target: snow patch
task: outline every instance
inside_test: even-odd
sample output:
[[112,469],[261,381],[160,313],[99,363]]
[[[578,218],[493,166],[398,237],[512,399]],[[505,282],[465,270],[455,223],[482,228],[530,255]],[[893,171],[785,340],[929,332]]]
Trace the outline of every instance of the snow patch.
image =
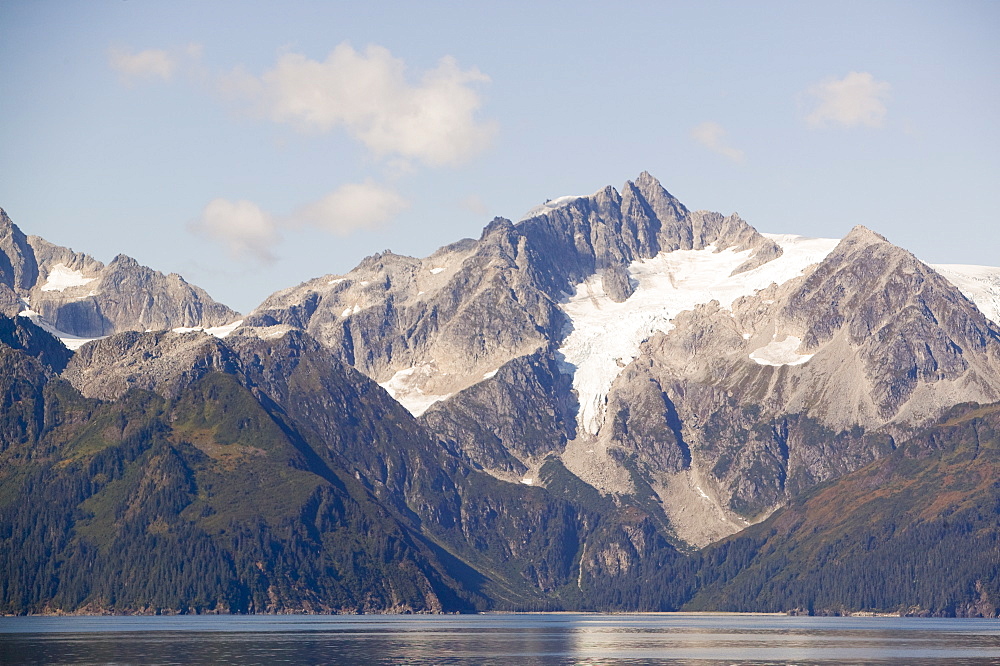
[[576,286],[575,291],[561,307],[571,320],[570,330],[561,347],[565,371],[573,376],[573,385],[580,399],[579,424],[587,432],[596,435],[603,423],[606,400],[612,383],[624,367],[638,356],[639,345],[657,332],[669,332],[673,327],[671,320],[679,313],[714,300],[727,310],[737,298],[750,295],[775,283],[780,284],[801,275],[806,268],[823,260],[840,242],[836,239],[815,239],[792,235],[763,234],[783,247],[782,255],[752,270],[733,275],[733,271],[747,260],[751,251],[736,252],[733,248],[717,252],[711,246],[702,250],[684,250],[662,253],[655,258],[633,262],[627,269],[638,287],[625,302],[616,303],[605,294],[600,276],[595,275]]
[[379,384],[398,402],[414,416],[417,417],[424,413],[434,403],[449,398],[452,394],[427,394],[418,386],[437,372],[432,364],[423,364],[398,371],[387,381]]
[[[58,339],[69,349],[75,351],[88,342],[101,339],[107,336],[102,336],[89,338],[76,336],[65,332],[58,329],[38,313],[28,308],[18,313],[18,316],[22,316],[31,320],[35,325],[49,333]],[[22,303],[27,304],[27,300],[22,298]]]
[[438,274],[444,271],[446,269],[443,267],[435,267],[428,270],[432,274]]
[[214,327],[209,327],[203,330],[208,334],[220,338],[225,338],[242,325],[244,320],[240,319],[228,324]]
[[961,291],[968,298],[975,303],[976,307],[989,319],[1000,325],[1000,268],[970,265],[932,265],[932,267]]
[[483,375],[483,380],[489,379],[493,377],[498,373],[499,369],[499,368],[495,369],[495,370],[488,372]]
[[540,205],[533,207],[522,216],[520,221],[522,221],[543,215],[559,208],[567,206],[575,201],[586,197],[586,195],[568,195],[547,201]]
[[202,332],[220,338],[225,338],[243,323],[243,318],[228,324],[214,327],[177,327],[171,330],[175,333],[179,333]]
[[800,354],[796,351],[802,343],[800,338],[793,336],[787,336],[781,341],[776,341],[777,335],[768,344],[750,353],[749,358],[761,365],[777,366],[792,365],[800,365],[810,360],[814,354]]
[[338,284],[347,280],[347,278],[334,278],[336,279],[331,279],[328,283],[328,285],[333,285]]
[[533,479],[531,478],[521,478],[521,483],[525,485],[533,485]]
[[41,287],[41,291],[63,291],[67,288],[81,286],[85,285],[97,279],[85,277],[81,271],[68,268],[64,263],[57,263],[50,271],[46,283]]
[[359,312],[362,310],[361,305],[356,304],[351,307],[344,309],[341,315],[342,317],[346,317]]

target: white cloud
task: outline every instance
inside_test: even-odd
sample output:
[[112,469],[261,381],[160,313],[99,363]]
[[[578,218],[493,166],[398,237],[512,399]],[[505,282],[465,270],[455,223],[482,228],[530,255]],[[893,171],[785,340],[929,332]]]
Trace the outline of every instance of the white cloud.
[[158,78],[165,80],[170,80],[175,68],[175,61],[165,50],[149,49],[134,53],[122,49],[112,48],[108,53],[110,66],[120,73],[126,82],[131,82],[135,80]]
[[362,183],[346,184],[319,200],[300,209],[294,217],[297,222],[311,225],[334,234],[344,236],[360,230],[377,228],[390,220],[409,206],[408,202],[396,192],[378,185],[369,180]]
[[887,112],[886,103],[891,87],[889,83],[876,80],[873,75],[867,72],[851,72],[842,79],[828,79],[809,88],[806,93],[812,100],[814,108],[806,117],[807,125],[816,128],[834,126],[853,127],[857,126],[882,127]]
[[264,211],[256,204],[247,200],[233,201],[222,198],[213,199],[204,209],[200,217],[187,226],[191,232],[224,244],[234,258],[252,260],[263,264],[272,263],[278,259],[273,250],[286,230],[311,226],[339,236],[346,236],[358,231],[378,228],[409,207],[409,203],[396,192],[368,180],[362,183],[345,184],[316,202],[301,207],[292,216],[277,216]]
[[452,57],[442,58],[436,68],[426,71],[416,85],[407,81],[405,63],[380,46],[372,45],[360,53],[347,44],[340,44],[322,61],[312,60],[301,54],[287,53],[280,56],[275,66],[257,77],[238,71],[223,77],[222,85],[229,90],[249,99],[261,114],[276,122],[291,124],[301,130],[326,132],[341,126],[379,157],[398,157],[417,160],[431,166],[460,164],[487,147],[496,131],[495,123],[480,121],[476,116],[482,102],[473,84],[489,82],[489,78],[474,67],[463,71]]
[[262,263],[273,263],[276,259],[272,249],[279,240],[278,222],[252,202],[244,200],[233,202],[220,197],[210,202],[204,209],[200,218],[188,227],[194,232],[225,244],[234,257],[242,259],[253,259]]
[[742,162],[745,156],[743,151],[735,148],[728,144],[726,130],[716,122],[707,121],[698,125],[691,130],[691,137],[710,150],[726,157],[735,162]]

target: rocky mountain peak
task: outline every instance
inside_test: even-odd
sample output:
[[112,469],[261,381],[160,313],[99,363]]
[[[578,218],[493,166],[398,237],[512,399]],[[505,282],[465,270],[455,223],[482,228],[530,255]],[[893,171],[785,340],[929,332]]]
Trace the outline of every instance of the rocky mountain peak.
[[616,207],[620,206],[622,198],[620,193],[613,186],[607,186],[593,195],[593,200],[599,208],[607,208],[612,206]]
[[636,180],[634,184],[657,217],[663,222],[684,219],[689,213],[688,209],[662,186],[660,182],[647,171],[643,171]]
[[23,311],[45,329],[75,348],[90,339],[128,330],[167,330],[175,328],[206,328],[227,325],[238,319],[239,314],[212,299],[202,290],[188,283],[177,273],[166,275],[142,265],[132,257],[120,253],[107,265],[84,253],[52,243],[38,236],[25,236],[4,212],[0,221],[0,312],[12,316]]
[[513,228],[513,224],[509,219],[497,216],[484,228],[480,236],[480,240],[483,240],[489,236],[499,233],[506,233]]
[[139,267],[140,265],[136,259],[124,254],[119,254],[109,263],[109,267],[114,266],[126,268],[130,268]]
[[232,351],[218,338],[200,332],[178,333],[164,331],[143,333],[128,331],[92,343],[81,348],[69,363],[63,377],[85,396],[105,400],[117,399],[130,389],[137,388],[156,392],[167,398],[176,395],[192,381],[214,370],[234,372],[235,368]]
[[15,291],[29,289],[38,278],[38,266],[26,236],[11,220],[4,211],[0,208],[0,285],[5,285],[10,289]]
[[889,241],[883,236],[862,225],[856,225],[851,230],[843,239],[842,242],[849,245],[869,245],[879,243],[889,243]]

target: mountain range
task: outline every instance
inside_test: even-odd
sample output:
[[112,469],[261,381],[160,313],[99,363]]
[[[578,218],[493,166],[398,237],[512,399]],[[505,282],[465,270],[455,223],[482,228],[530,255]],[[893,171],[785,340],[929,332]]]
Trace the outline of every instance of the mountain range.
[[3,612],[388,612],[506,610],[753,610],[840,613],[860,611],[996,616],[1000,603],[998,440],[1000,406],[1000,267],[930,266],[860,225],[839,241],[760,233],[738,216],[689,210],[646,172],[621,188],[545,202],[517,222],[497,217],[474,239],[459,240],[422,259],[382,252],[343,275],[326,275],[274,293],[251,313],[240,316],[176,274],[163,275],[121,255],[108,264],[24,233],[0,211],[0,551]]

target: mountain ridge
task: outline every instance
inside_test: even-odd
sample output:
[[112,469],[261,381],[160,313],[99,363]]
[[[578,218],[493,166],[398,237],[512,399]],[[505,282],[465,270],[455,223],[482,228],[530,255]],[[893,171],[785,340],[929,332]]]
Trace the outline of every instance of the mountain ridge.
[[[421,259],[382,251],[343,275],[326,275],[274,293],[242,320],[208,327],[210,304],[196,291],[121,256],[107,265],[21,232],[3,213],[0,229],[0,299],[12,299],[14,318],[0,318],[0,559],[7,572],[3,612],[75,610],[134,612],[389,612],[497,610],[677,610],[683,607],[801,608],[811,612],[898,608],[907,599],[897,590],[873,600],[846,591],[844,605],[806,597],[823,574],[799,561],[780,575],[797,594],[757,598],[747,592],[806,535],[783,540],[771,532],[819,495],[848,508],[867,469],[900,469],[893,483],[931,488],[926,469],[902,465],[900,459],[932,460],[953,435],[964,452],[973,436],[949,424],[973,414],[1000,400],[1000,327],[976,306],[1000,294],[1000,273],[952,267],[965,289],[863,225],[839,240],[760,233],[738,216],[688,210],[647,172],[620,188],[551,201],[517,223],[496,217],[477,239],[458,240]],[[119,310],[121,326],[70,353],[50,336],[48,318],[25,310],[27,300],[59,321],[94,323],[60,309],[108,281],[133,294]],[[965,572],[982,580],[940,579],[909,604],[921,612],[995,615],[993,573],[980,557]],[[920,510],[925,519],[989,505],[989,492],[979,483],[964,491],[960,484]],[[997,533],[995,517],[967,515],[985,536]],[[917,510],[912,495],[897,493],[893,511]],[[881,554],[904,561],[891,534]],[[163,325],[129,330],[159,315]],[[941,589],[962,587],[942,602]]]
[[133,258],[121,253],[106,265],[90,256],[55,244],[37,236],[24,234],[0,208],[0,311],[10,316],[21,314],[34,318],[70,346],[78,347],[90,340],[125,330],[139,331],[190,327],[209,328],[229,324],[239,319],[239,314],[214,300],[203,290],[186,282],[178,273],[164,274],[141,265]]
[[[369,257],[347,275],[318,278],[266,300],[247,320],[250,325],[301,327],[382,386],[452,447],[499,478],[530,480],[552,455],[602,493],[633,494],[637,487],[626,459],[636,458],[668,514],[685,524],[679,531],[700,545],[762,518],[810,484],[852,470],[885,453],[890,442],[960,401],[995,401],[1000,380],[994,322],[977,315],[975,305],[928,266],[860,224],[840,241],[760,234],[738,216],[688,210],[646,171],[619,191],[608,186],[589,196],[559,198],[514,224],[500,217],[487,225],[478,241],[466,239],[419,260],[385,253]],[[517,359],[538,359],[550,353],[560,373],[573,379],[569,390],[533,371],[519,374],[521,385],[506,389],[497,375]],[[743,424],[710,445],[703,439],[706,408],[680,406],[685,394],[699,396],[720,421]],[[910,319],[880,319],[875,310],[896,311],[896,301],[868,299],[891,288],[896,296],[916,287],[929,295],[908,309]],[[816,427],[840,443],[824,453],[802,447]],[[744,428],[775,431],[738,455]],[[769,394],[772,411],[738,416]],[[854,350],[877,326],[889,339]],[[844,312],[826,307],[850,291],[851,304]],[[737,480],[750,469],[771,471],[749,483]],[[654,410],[651,417],[625,405],[634,399]],[[660,370],[638,371],[648,353]],[[509,428],[528,413],[531,430]],[[870,435],[842,435],[860,424]],[[638,383],[635,390],[620,386],[623,375]],[[923,338],[933,341],[929,357],[920,346]],[[725,384],[712,376],[742,378]],[[575,402],[576,425],[567,420]],[[519,392],[533,400],[511,400]],[[660,453],[650,458],[650,441]]]

